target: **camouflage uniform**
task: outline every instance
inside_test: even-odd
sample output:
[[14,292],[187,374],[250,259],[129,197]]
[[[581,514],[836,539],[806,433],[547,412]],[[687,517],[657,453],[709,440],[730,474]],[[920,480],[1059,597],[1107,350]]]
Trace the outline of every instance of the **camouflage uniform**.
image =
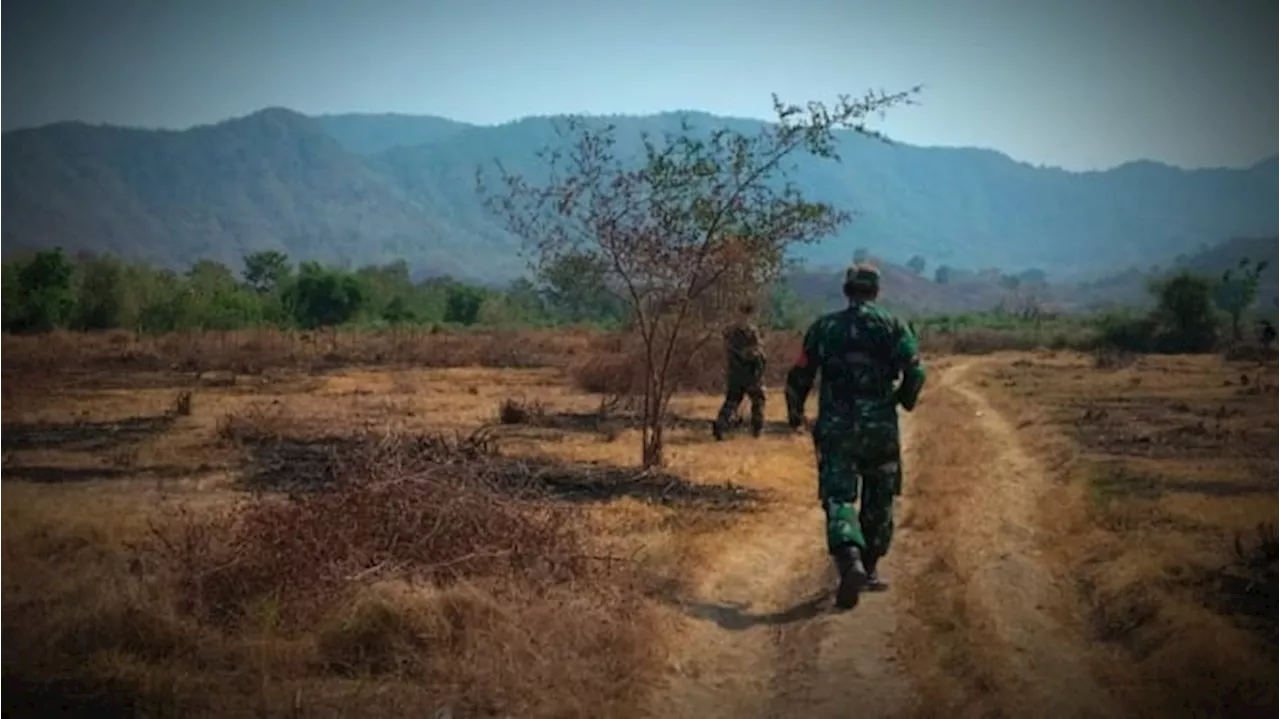
[[767,361],[758,328],[751,322],[745,320],[725,330],[724,336],[727,358],[725,399],[713,425],[713,433],[717,439],[722,439],[724,432],[745,395],[751,401],[751,427],[754,435],[759,436],[763,428],[766,397],[763,386],[763,377]]
[[[820,317],[806,332],[802,351],[787,377],[786,392],[789,424],[797,428],[804,420],[804,405],[819,370],[822,374],[819,392],[818,417],[812,431],[818,462],[819,496],[826,514],[828,547],[842,576],[842,592],[846,570],[854,565],[861,574],[846,600],[855,603],[862,584],[879,585],[875,564],[889,550],[893,531],[893,504],[902,487],[897,404],[912,410],[925,380],[915,337],[907,325],[872,301],[851,300],[849,308]],[[846,273],[846,290],[859,285],[878,288],[880,274],[873,267],[855,266]],[[862,506],[854,508],[860,494]]]

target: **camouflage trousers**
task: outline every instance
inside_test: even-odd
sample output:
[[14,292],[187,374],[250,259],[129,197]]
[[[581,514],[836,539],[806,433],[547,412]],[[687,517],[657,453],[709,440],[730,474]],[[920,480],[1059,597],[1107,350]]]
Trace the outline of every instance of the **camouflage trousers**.
[[826,514],[826,534],[829,552],[852,543],[873,561],[885,555],[890,548],[894,526],[894,503],[901,490],[901,458],[897,441],[884,442],[870,448],[856,446],[860,443],[838,436],[821,440],[815,437],[818,462],[819,496]]
[[763,429],[766,398],[761,376],[736,376],[731,375],[726,383],[725,398],[715,421],[721,431],[727,428],[745,396],[750,402],[750,419],[752,430],[758,434]]

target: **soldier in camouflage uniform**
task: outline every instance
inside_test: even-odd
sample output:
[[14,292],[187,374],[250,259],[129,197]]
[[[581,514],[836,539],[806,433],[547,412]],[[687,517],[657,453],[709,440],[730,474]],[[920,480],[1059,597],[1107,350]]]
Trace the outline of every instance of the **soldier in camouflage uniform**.
[[749,398],[751,407],[751,427],[753,435],[758,438],[763,429],[766,396],[763,387],[763,378],[767,360],[763,347],[759,330],[751,320],[755,308],[749,304],[741,307],[742,319],[724,331],[724,340],[727,357],[725,399],[712,427],[713,435],[717,440],[722,440],[726,429],[745,396]]
[[901,490],[901,466],[897,405],[912,411],[926,378],[914,334],[904,322],[874,303],[879,291],[879,271],[861,263],[847,270],[843,292],[850,301],[847,309],[818,318],[806,332],[802,350],[787,377],[786,394],[789,424],[796,429],[804,423],[804,405],[817,373],[821,371],[817,420],[812,430],[818,462],[819,497],[826,513],[827,543],[840,577],[835,604],[842,609],[855,607],[862,589],[884,589],[876,569],[879,561],[888,551],[892,538],[894,501]]

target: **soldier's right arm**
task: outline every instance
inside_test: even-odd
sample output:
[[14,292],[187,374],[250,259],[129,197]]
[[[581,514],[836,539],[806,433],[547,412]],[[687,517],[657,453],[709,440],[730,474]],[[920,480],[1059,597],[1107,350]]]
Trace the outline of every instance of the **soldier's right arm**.
[[920,356],[917,340],[913,331],[904,323],[900,322],[897,341],[893,355],[895,368],[901,373],[902,380],[896,392],[897,402],[908,411],[913,410],[926,379],[926,372]]
[[804,405],[808,395],[811,390],[820,364],[819,349],[817,340],[819,321],[814,322],[808,329],[805,334],[801,351],[797,357],[793,366],[787,374],[785,395],[787,407],[789,425],[794,428],[800,426],[804,420]]

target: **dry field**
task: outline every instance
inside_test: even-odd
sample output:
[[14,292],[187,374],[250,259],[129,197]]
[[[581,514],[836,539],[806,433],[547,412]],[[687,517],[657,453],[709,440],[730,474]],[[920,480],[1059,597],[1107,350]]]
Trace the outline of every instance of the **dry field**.
[[1129,669],[1102,675],[1116,693],[1166,716],[1271,716],[1277,713],[1277,413],[1277,362],[1226,362],[1216,357],[1088,357],[1046,354],[986,365],[975,386],[1018,432],[1022,445],[1044,459],[1064,493],[1063,503],[1046,507],[1057,539],[1050,564],[1070,578],[1095,643]]
[[[245,335],[143,342],[126,337],[5,341],[3,397],[3,699],[5,716],[292,716],[692,716],[1022,716],[1270,716],[1275,711],[1275,529],[1259,542],[1257,524],[1276,521],[1276,364],[1257,370],[1211,358],[1147,358],[1115,369],[1080,355],[1005,354],[930,358],[931,380],[917,412],[904,417],[906,484],[893,551],[884,568],[892,586],[847,614],[832,613],[810,441],[785,429],[781,388],[771,388],[766,436],[710,442],[708,423],[717,406],[713,368],[676,401],[665,473],[638,475],[639,439],[627,404],[600,399],[630,383],[623,342],[583,334],[355,339]],[[795,338],[774,338],[775,386]]]

